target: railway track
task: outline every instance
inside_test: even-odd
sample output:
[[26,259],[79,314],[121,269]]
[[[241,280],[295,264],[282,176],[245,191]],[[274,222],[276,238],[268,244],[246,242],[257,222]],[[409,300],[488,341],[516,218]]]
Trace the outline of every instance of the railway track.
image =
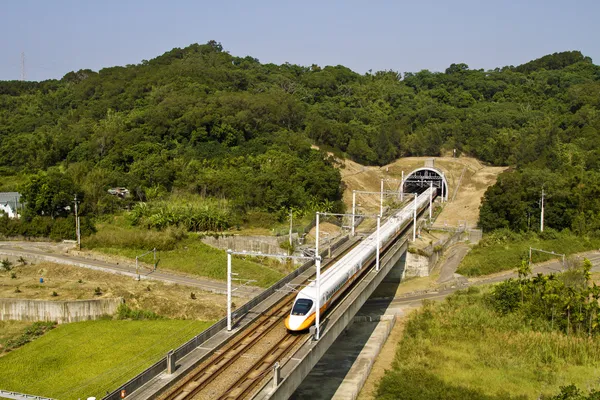
[[276,361],[281,360],[305,335],[293,335],[288,333],[284,326],[283,321],[291,309],[295,294],[288,295],[266,314],[261,315],[256,321],[223,349],[217,352],[202,363],[181,383],[159,398],[165,400],[206,399],[239,399],[246,395],[261,381],[265,371],[269,370]]
[[[289,333],[282,322],[291,310],[296,293],[291,293],[280,300],[269,312],[262,315],[229,343],[209,357],[198,366],[180,382],[158,398],[162,400],[214,399],[227,400],[235,400],[249,397],[264,379],[268,377],[272,367],[277,361],[281,361],[304,341],[309,339],[308,333]],[[346,250],[329,261],[328,265],[332,265],[334,261],[345,254]]]

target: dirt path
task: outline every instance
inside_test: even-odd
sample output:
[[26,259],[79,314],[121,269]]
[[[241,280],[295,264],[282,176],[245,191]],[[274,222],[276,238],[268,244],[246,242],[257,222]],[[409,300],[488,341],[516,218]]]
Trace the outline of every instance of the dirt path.
[[[137,278],[135,267],[117,262],[113,263],[80,256],[75,256],[67,253],[68,247],[61,243],[35,242],[0,242],[0,255],[9,256],[15,258],[22,257],[28,260],[32,259],[60,264],[74,265],[79,267],[124,275]],[[161,270],[150,271],[146,270],[139,274],[140,279],[148,279],[184,285],[215,293],[226,293],[226,283]],[[261,292],[261,288],[242,286],[233,293],[239,297],[253,297]]]

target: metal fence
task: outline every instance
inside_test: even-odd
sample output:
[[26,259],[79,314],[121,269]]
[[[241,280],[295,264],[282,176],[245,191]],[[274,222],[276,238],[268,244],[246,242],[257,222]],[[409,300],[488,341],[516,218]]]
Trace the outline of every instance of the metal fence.
[[[167,369],[167,357],[165,356],[153,365],[112,392],[104,397],[103,400],[117,400],[121,399],[121,390],[125,390],[127,394],[133,392]],[[257,296],[246,303],[234,312],[239,316],[246,313],[304,272],[314,264],[314,260],[310,260]],[[175,360],[180,359],[188,354],[194,349],[209,339],[227,326],[227,318],[225,317],[214,324],[210,327],[179,347],[174,352]],[[348,234],[334,243],[331,247],[332,251],[338,248],[345,243],[349,238]],[[321,254],[323,256],[327,255],[328,250],[324,250]]]

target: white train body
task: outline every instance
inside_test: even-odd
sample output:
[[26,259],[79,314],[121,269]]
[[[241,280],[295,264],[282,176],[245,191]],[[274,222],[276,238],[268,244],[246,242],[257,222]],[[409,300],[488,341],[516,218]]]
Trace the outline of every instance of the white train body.
[[[336,300],[357,277],[376,255],[377,231],[373,233],[361,242],[322,274],[320,278],[320,303],[321,313],[325,312],[332,302]],[[315,321],[317,291],[316,282],[311,282],[298,293],[291,311],[284,323],[289,331],[301,331],[309,328]],[[390,218],[380,226],[380,241],[382,247],[399,231],[405,228],[413,220],[414,204],[410,204]],[[433,196],[435,196],[435,189],[429,188],[417,197],[417,207],[420,212],[429,204],[430,191],[434,191]]]

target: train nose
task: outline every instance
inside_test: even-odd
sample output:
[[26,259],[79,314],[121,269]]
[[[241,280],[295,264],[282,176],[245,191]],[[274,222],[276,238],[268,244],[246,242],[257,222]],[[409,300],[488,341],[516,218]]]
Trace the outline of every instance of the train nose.
[[291,315],[286,318],[285,323],[287,329],[291,331],[297,331],[305,320],[305,316],[295,316]]

